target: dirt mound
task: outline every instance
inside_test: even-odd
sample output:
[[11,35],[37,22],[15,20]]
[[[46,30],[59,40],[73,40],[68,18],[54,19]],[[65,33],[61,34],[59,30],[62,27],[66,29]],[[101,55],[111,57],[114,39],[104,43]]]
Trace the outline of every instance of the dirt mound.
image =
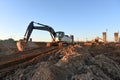
[[66,80],[67,71],[66,73],[65,70],[57,66],[51,65],[51,63],[49,62],[44,62],[40,64],[42,65],[41,66],[37,68],[32,78],[32,80]]
[[84,48],[77,45],[78,46],[70,46],[67,48],[61,50],[56,53],[52,54],[53,55],[46,56],[46,60],[40,61],[39,62],[39,63],[29,66],[25,68],[20,68],[17,70],[12,74],[5,77],[4,80],[8,79],[11,80],[120,80],[120,67],[119,63],[116,62],[102,53],[95,56],[92,56],[89,52],[88,47],[84,47]]
[[0,43],[0,55],[9,55],[16,52],[17,50],[16,46],[16,42],[12,39],[7,39],[9,40],[3,40],[5,41],[1,40]]
[[95,57],[95,63],[98,64],[98,65],[102,71],[106,74],[108,74],[106,75],[113,79],[116,80],[120,79],[120,65],[117,64],[119,63],[117,63],[103,55],[99,55]]
[[36,43],[32,42],[28,42],[25,47],[25,50],[29,50],[34,48],[38,48],[39,47]]
[[[16,45],[16,41],[14,41],[14,40],[10,38],[10,39],[5,40],[1,40],[0,43],[0,56],[3,56],[13,54],[17,52],[18,52],[18,50]],[[29,49],[37,48],[39,46],[37,45],[33,42],[28,42],[26,46],[26,50]]]

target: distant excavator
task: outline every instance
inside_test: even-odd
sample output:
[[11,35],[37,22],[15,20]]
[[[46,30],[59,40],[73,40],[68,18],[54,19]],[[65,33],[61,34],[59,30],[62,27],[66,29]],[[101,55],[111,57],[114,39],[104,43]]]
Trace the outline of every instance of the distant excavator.
[[[65,35],[66,34],[62,31],[55,32],[53,28],[47,25],[41,24],[42,23],[37,23],[33,21],[31,22],[29,23],[31,24],[29,24],[23,39],[19,40],[17,43],[17,47],[19,51],[23,51],[25,46],[29,40],[30,37],[33,30],[34,29],[38,30],[42,30],[50,32],[50,34],[52,38],[52,42],[47,44],[49,44],[49,46],[52,44],[62,45],[64,43],[69,44],[67,43],[72,43],[73,39],[72,41],[72,38],[69,37],[71,36]],[[34,26],[34,24],[40,25],[38,26]]]
[[105,43],[106,45],[106,41],[101,38],[97,36],[92,42],[93,44],[98,45],[100,44],[100,39],[104,45]]
[[[86,46],[90,46],[97,45],[95,46],[101,45],[99,44],[105,45],[107,42],[101,38],[97,36],[96,38],[89,42],[85,42],[84,45]],[[101,41],[102,41],[102,42],[101,43]]]

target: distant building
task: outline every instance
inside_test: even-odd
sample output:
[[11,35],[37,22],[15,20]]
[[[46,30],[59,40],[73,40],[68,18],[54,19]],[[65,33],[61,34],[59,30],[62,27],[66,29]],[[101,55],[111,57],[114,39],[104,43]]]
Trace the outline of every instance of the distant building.
[[106,32],[101,33],[103,34],[103,41],[106,42]]
[[115,42],[119,42],[119,39],[118,32],[115,32],[114,34],[114,38]]

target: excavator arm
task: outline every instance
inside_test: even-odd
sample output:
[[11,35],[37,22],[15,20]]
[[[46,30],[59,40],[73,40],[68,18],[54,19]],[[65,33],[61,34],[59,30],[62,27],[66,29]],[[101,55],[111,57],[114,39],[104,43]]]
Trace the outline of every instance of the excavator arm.
[[[33,29],[40,30],[44,30],[50,32],[52,38],[54,41],[54,39],[56,35],[56,33],[52,27],[42,24],[38,23],[32,21],[29,25],[24,36],[24,38],[26,41],[27,43],[28,41],[33,30]],[[41,26],[34,26],[34,24],[37,24]]]
[[[24,39],[17,42],[17,47],[19,51],[23,51],[24,47],[28,41],[30,37],[33,30],[33,29],[40,30],[44,30],[50,32],[50,34],[54,42],[56,35],[56,33],[53,28],[47,25],[42,24],[38,23],[32,21],[30,24],[29,24],[24,36]],[[38,26],[34,26],[34,24],[40,25]]]

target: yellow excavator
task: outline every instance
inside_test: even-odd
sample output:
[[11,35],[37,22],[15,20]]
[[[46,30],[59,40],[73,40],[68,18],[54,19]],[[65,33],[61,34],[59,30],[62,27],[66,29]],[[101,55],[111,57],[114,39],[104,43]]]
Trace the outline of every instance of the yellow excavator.
[[93,41],[92,39],[92,42],[93,44],[99,46],[97,45],[103,44],[104,46],[107,42],[101,38],[97,36]]
[[[33,30],[34,29],[38,30],[42,30],[50,32],[50,34],[52,38],[52,42],[48,44],[50,45],[49,46],[54,43],[61,45],[65,43],[68,44],[68,43],[72,43],[73,40],[69,37],[71,36],[65,35],[66,34],[62,31],[55,32],[55,30],[51,27],[50,26],[39,23],[32,21],[33,22],[29,22],[31,23],[29,24],[23,39],[20,39],[16,44],[19,51],[23,51],[25,46],[28,42],[30,37]],[[35,26],[35,24],[38,25],[40,26]]]
[[106,45],[104,44],[108,43],[101,38],[97,36],[96,38],[89,42],[85,42],[84,45],[87,46],[91,46],[96,45],[97,46],[101,44]]

